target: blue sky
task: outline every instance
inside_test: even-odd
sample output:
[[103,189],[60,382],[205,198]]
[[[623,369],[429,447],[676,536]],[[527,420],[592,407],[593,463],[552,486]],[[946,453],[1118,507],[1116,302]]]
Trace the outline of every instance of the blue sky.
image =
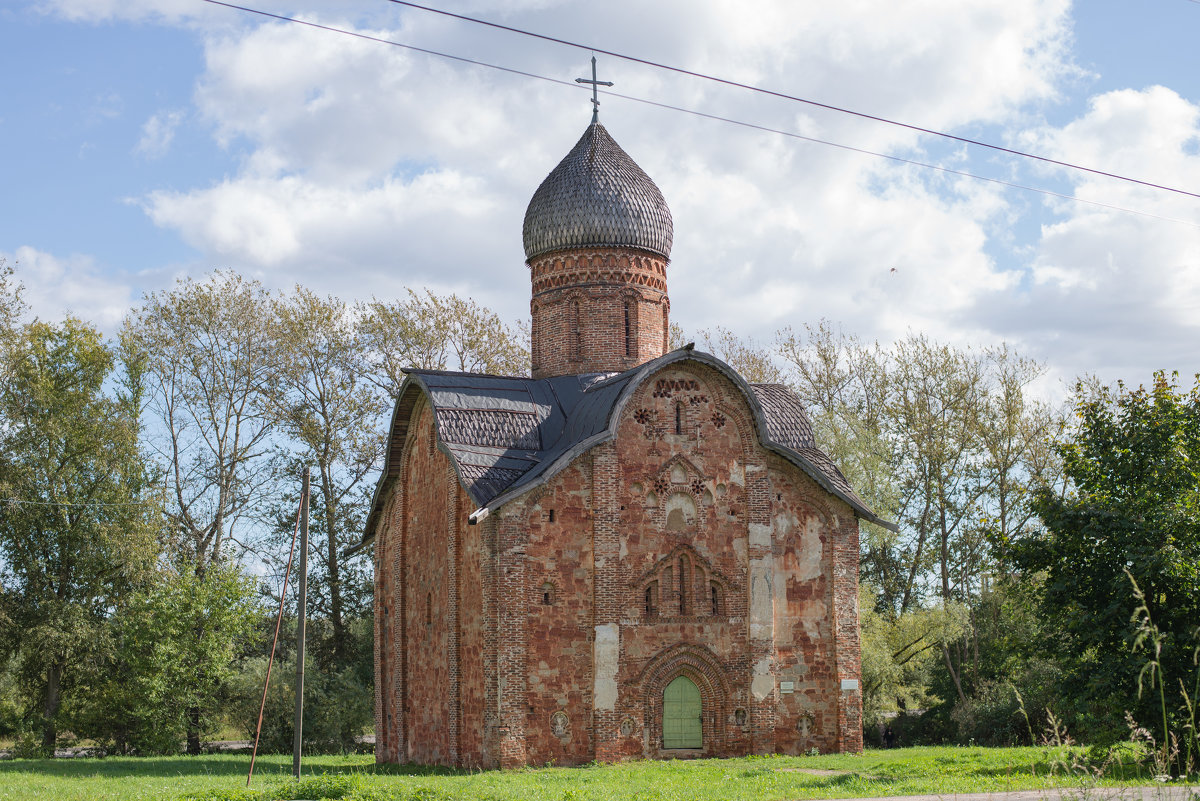
[[[537,184],[582,133],[591,112],[584,92],[480,69],[189,0],[48,0],[0,5],[0,148],[0,256],[16,263],[36,315],[52,318],[72,311],[112,331],[141,295],[217,268],[235,269],[282,289],[296,282],[348,298],[390,297],[413,285],[470,295],[514,320],[528,313],[528,281],[520,246],[520,217]],[[849,331],[886,341],[911,330],[962,344],[988,346],[1004,342],[1047,363],[1054,382],[1086,373],[1141,382],[1157,367],[1196,373],[1200,314],[1200,201],[1075,173],[604,58],[600,70],[623,93],[1185,221],[1173,222],[1072,203],[610,98],[603,100],[601,121],[663,189],[677,222],[670,280],[673,318],[691,331],[718,325],[768,343],[779,328],[829,319]],[[1200,5],[1190,1],[918,0],[908,3],[706,2],[456,2],[440,7],[901,120],[1200,192],[1200,86],[1194,48]],[[496,32],[377,0],[262,0],[255,7],[568,80],[586,73],[588,53]]]

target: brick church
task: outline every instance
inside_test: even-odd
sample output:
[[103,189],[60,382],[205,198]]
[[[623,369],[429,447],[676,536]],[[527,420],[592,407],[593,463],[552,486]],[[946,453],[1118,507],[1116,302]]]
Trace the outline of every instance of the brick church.
[[859,517],[881,523],[816,444],[800,400],[783,385],[749,384],[724,362],[689,346],[668,352],[668,271],[673,221],[659,188],[594,118],[577,143],[537,189],[526,211],[523,236],[532,285],[532,378],[414,370],[407,375],[392,418],[388,452],[363,538],[375,552],[376,760],[484,768],[631,758],[860,751],[862,746],[858,612]]

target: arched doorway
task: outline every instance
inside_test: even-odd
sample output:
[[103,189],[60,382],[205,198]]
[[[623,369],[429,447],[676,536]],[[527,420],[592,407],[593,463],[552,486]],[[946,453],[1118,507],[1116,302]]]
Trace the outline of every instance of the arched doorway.
[[663,748],[668,749],[697,749],[703,747],[702,722],[702,707],[700,691],[695,683],[690,679],[681,675],[672,680],[665,688],[663,694]]

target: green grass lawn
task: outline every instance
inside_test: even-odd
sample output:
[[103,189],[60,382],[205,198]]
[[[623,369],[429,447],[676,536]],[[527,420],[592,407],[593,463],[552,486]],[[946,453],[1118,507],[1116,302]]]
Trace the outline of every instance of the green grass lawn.
[[[376,768],[370,755],[312,757],[305,760],[305,774],[316,776],[297,788],[289,783],[291,756],[263,756],[258,759],[252,795],[242,793],[249,760],[246,755],[146,758],[118,757],[59,760],[9,760],[0,762],[0,799],[54,799],[58,801],[130,801],[137,799],[347,798],[367,801],[406,800],[435,801],[452,798],[534,801],[619,801],[652,800],[767,801],[771,799],[815,799],[932,793],[943,794],[1080,786],[1081,776],[1054,767],[1061,755],[1042,748],[927,747],[865,752],[862,756],[774,757],[624,763],[618,765],[475,772],[417,769],[389,766]],[[1120,784],[1122,770],[1112,767],[1096,784]],[[1149,783],[1147,772],[1126,769],[1125,782]]]

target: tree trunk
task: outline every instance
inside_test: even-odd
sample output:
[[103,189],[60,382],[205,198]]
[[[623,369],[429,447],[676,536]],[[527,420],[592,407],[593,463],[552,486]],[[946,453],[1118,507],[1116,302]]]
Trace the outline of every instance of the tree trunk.
[[201,752],[200,729],[200,710],[198,706],[193,706],[188,709],[187,714],[186,752],[190,755],[199,755]]
[[962,686],[959,674],[952,662],[948,646],[943,644],[942,649],[946,666],[955,686],[960,702],[965,705],[967,702]]
[[324,517],[327,548],[327,567],[333,659],[335,665],[342,667],[348,664],[347,643],[343,615],[340,574],[340,556],[338,552],[336,512],[333,483],[327,467],[323,466],[321,470],[322,474],[322,489],[324,505]]
[[926,496],[925,505],[920,518],[918,528],[918,539],[913,560],[910,566],[909,574],[901,602],[900,613],[907,611],[912,599],[912,591],[916,581],[926,536],[927,520],[930,509],[928,496]]
[[61,703],[61,678],[63,666],[62,661],[55,661],[49,667],[47,673],[47,681],[43,704],[43,728],[42,747],[48,757],[53,757],[57,740],[57,730],[56,719]]
[[61,704],[61,680],[62,666],[61,662],[54,662],[49,667],[47,673],[47,681],[43,705],[43,730],[42,747],[48,757],[53,757],[57,739],[57,732],[56,717]]
[[946,499],[939,494],[940,508],[939,522],[940,556],[940,567],[942,590],[942,599],[950,600],[949,567],[949,533],[947,529],[946,512]]

